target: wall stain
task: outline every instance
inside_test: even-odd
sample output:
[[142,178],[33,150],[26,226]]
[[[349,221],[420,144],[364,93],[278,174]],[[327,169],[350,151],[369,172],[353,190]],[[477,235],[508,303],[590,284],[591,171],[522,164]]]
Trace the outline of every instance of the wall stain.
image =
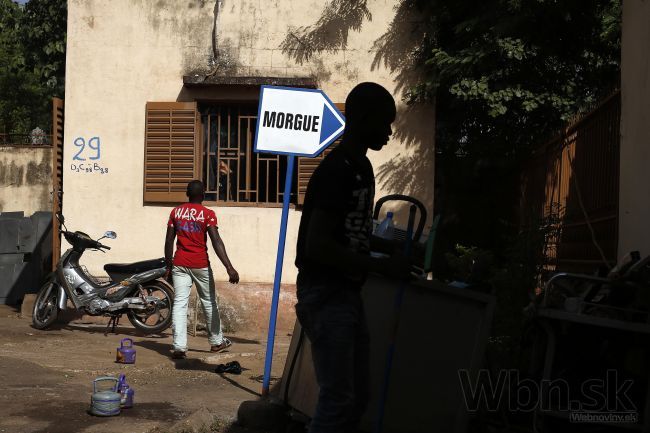
[[52,170],[51,169],[51,161],[44,155],[40,163],[35,163],[34,161],[30,161],[27,166],[27,170],[26,183],[29,185],[47,184],[50,183]]
[[5,186],[10,186],[8,185],[19,187],[23,185],[24,179],[24,166],[18,166],[13,160],[9,165],[5,164],[0,165],[0,185]]
[[[191,70],[204,76],[214,68],[217,49],[215,25],[218,18],[218,11],[225,0],[187,0],[182,4],[187,8],[178,14],[179,0],[132,0],[135,7],[142,8],[148,23],[146,31],[153,38],[157,38],[158,34],[170,35],[178,41],[183,48],[184,53],[183,62],[184,75],[188,75]],[[213,40],[211,44],[203,29],[212,31]],[[214,3],[213,14],[208,13]]]
[[331,70],[327,67],[320,55],[318,55],[313,57],[312,61],[311,70],[311,74],[316,77],[318,82],[326,82],[330,81],[332,74]]
[[189,1],[188,6],[188,8],[192,9],[193,8],[196,6],[200,7],[198,8],[203,8],[206,4],[208,0],[192,0],[194,1]]
[[53,201],[53,196],[51,192],[51,184],[47,187],[41,187],[39,196],[40,194],[39,202],[42,209],[52,209]]
[[52,154],[50,149],[0,148],[0,196],[5,195],[0,202],[0,211],[24,211],[30,214],[35,211],[46,211],[52,208],[52,197],[50,193],[52,181],[51,176],[51,160]]
[[[189,52],[184,59],[184,75],[205,75],[206,77],[215,76],[233,76],[242,72],[242,66],[238,59],[239,55],[239,51],[230,38],[219,38],[220,31],[219,24],[221,12],[224,6],[225,0],[214,0],[214,5],[212,13],[210,36],[208,43],[205,37],[201,36],[201,32],[192,32],[199,38],[193,42],[194,46],[199,47],[203,50],[208,47],[210,50],[206,57],[199,54],[197,55],[200,51]],[[195,28],[201,27],[194,25]]]

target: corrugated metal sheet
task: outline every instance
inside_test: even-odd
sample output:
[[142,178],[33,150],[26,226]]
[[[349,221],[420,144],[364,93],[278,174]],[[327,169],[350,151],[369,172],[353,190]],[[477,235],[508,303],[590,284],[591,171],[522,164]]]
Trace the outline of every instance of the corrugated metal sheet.
[[45,277],[49,272],[52,253],[52,243],[51,239],[52,227],[52,214],[48,212],[37,212],[30,217],[24,217],[22,212],[18,213],[0,213],[0,304],[18,304],[27,293],[36,293],[43,283]]

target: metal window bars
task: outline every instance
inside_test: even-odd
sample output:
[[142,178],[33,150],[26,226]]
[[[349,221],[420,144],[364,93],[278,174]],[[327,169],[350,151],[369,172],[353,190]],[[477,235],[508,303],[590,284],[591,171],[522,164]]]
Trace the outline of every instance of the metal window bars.
[[[282,204],[287,161],[287,156],[255,153],[253,149],[257,119],[256,105],[244,104],[232,104],[208,105],[201,108],[203,134],[203,177],[206,187],[206,200],[221,203],[235,203],[239,205],[263,206],[277,206]],[[292,191],[292,198],[295,202],[295,191]]]

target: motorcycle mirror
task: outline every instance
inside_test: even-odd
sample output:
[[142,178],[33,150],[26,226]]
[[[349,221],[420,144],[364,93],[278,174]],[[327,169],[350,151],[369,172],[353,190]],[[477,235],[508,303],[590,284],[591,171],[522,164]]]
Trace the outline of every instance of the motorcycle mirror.
[[117,235],[114,231],[106,231],[103,237],[106,238],[112,239],[116,239]]

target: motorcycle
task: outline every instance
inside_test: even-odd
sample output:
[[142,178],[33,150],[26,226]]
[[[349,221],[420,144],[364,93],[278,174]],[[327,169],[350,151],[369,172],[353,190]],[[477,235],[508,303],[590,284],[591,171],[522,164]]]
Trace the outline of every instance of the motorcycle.
[[33,326],[38,329],[46,329],[54,323],[60,311],[65,310],[69,298],[77,310],[93,316],[107,316],[111,318],[107,327],[113,326],[113,331],[121,316],[125,313],[134,327],[145,334],[154,334],[162,332],[170,326],[172,321],[173,289],[162,277],[166,274],[165,258],[125,264],[105,264],[104,269],[111,279],[107,282],[98,282],[78,262],[86,250],[105,252],[111,248],[100,243],[103,238],[114,239],[118,236],[112,231],[108,231],[100,238],[95,240],[85,233],[78,231],[70,232],[65,225],[63,215],[58,214],[59,230],[72,247],[63,254],[56,268],[39,291],[34,305],[32,317]]

